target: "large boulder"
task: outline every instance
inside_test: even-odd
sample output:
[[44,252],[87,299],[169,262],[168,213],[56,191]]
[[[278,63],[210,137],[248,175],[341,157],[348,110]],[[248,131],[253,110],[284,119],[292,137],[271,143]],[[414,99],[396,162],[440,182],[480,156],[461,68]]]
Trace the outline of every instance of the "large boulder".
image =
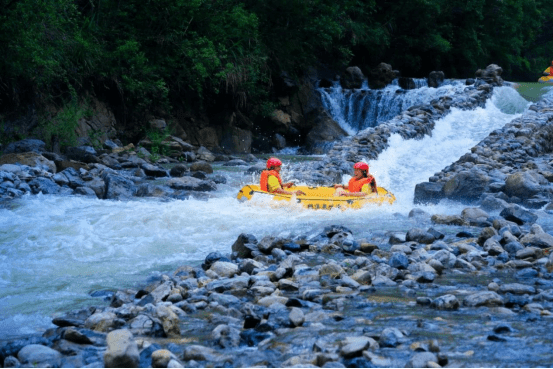
[[114,173],[106,173],[101,177],[104,181],[105,185],[104,199],[124,200],[132,197],[136,193],[137,189],[134,183],[130,180],[126,178],[121,175]]
[[444,196],[443,191],[444,183],[438,182],[423,182],[415,185],[414,204],[437,204]]
[[306,145],[311,152],[318,154],[322,154],[328,151],[332,146],[334,142],[347,136],[347,132],[342,129],[337,122],[333,120],[327,112],[321,109],[316,115],[314,119],[314,126],[307,135],[306,140]]
[[220,146],[224,149],[228,150],[232,152],[243,153],[251,153],[252,137],[252,131],[232,126],[224,128],[221,141]]
[[528,223],[535,223],[538,218],[536,214],[526,210],[517,205],[516,205],[505,208],[501,211],[500,216],[507,220],[515,223],[521,225]]
[[113,331],[108,334],[106,339],[107,345],[107,349],[104,355],[104,363],[106,368],[138,367],[140,359],[138,347],[133,335],[130,331],[122,329]]
[[495,64],[490,64],[484,70],[478,69],[475,73],[475,77],[483,79],[486,82],[492,85],[500,86],[503,85],[503,80],[500,76],[502,73],[502,68]]
[[508,176],[505,181],[505,193],[509,196],[515,196],[522,199],[526,199],[530,198],[539,192],[540,192],[541,187],[539,186],[548,184],[548,181],[540,174],[534,171],[523,171],[514,173]]
[[380,63],[379,65],[370,71],[368,78],[368,84],[371,89],[381,89],[385,87],[393,81],[397,77],[396,72],[392,69],[391,65],[384,63]]
[[179,190],[205,191],[214,191],[217,187],[215,183],[211,180],[203,180],[193,177],[183,177],[179,178],[171,178],[167,183],[170,187]]
[[454,175],[445,184],[443,190],[445,196],[450,199],[465,202],[472,202],[478,200],[484,192],[487,192],[490,179],[487,175],[477,171],[462,171]]
[[58,367],[61,365],[61,361],[62,355],[57,351],[45,346],[38,344],[32,344],[24,347],[19,351],[18,355],[18,359],[23,366],[34,367]]
[[364,78],[365,78],[360,68],[353,66],[347,68],[342,74],[340,79],[340,83],[343,89],[356,89],[361,88]]
[[445,78],[444,72],[440,71],[431,71],[427,79],[428,85],[430,87],[436,88],[440,86],[443,82]]

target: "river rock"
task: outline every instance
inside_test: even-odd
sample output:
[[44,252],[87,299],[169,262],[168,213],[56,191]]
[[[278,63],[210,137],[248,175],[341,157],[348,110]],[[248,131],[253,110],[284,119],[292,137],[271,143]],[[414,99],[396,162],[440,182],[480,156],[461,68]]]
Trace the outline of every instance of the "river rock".
[[544,249],[545,248],[549,248],[553,247],[553,236],[543,231],[543,229],[538,225],[534,224],[531,228],[530,232],[521,238],[520,241],[523,245],[527,247],[529,246],[533,246]]
[[408,231],[406,235],[406,240],[407,242],[412,241],[420,243],[429,244],[430,244],[435,241],[435,239],[433,235],[422,229],[418,228],[413,228]]
[[23,153],[30,152],[41,153],[46,151],[46,145],[43,141],[36,139],[24,139],[19,141],[9,143],[3,151],[4,154]]
[[238,347],[241,339],[239,330],[226,324],[220,324],[212,331],[211,336],[216,343],[223,348],[227,348]]
[[51,173],[56,173],[57,169],[54,162],[35,152],[25,152],[21,153],[3,154],[0,158],[0,165],[5,164],[12,164],[27,165],[30,167],[37,167],[45,170]]
[[352,337],[346,337],[346,339],[341,342],[341,346],[340,353],[344,358],[349,358],[359,356],[361,356],[363,351],[369,348],[378,348],[378,343],[372,338],[364,336],[356,336]]
[[507,208],[501,211],[500,216],[519,225],[530,223],[535,223],[538,218],[538,216],[531,212],[523,209],[519,206],[515,205]]
[[199,161],[190,165],[190,171],[193,172],[199,171],[210,174],[213,173],[213,169],[211,165],[205,161]]
[[138,347],[131,332],[124,329],[109,332],[107,336],[107,349],[104,355],[104,363],[106,368],[138,367],[139,361],[139,354]]
[[534,287],[522,284],[516,283],[510,283],[512,284],[507,284],[501,285],[498,291],[499,292],[504,294],[506,293],[510,293],[516,295],[521,295],[530,294],[532,295],[536,293],[536,289]]
[[448,294],[448,295],[441,296],[437,298],[432,301],[431,306],[439,310],[456,310],[459,308],[460,304],[458,300],[455,295]]
[[438,182],[424,182],[416,184],[415,188],[414,203],[417,204],[437,204],[443,197],[443,193],[444,183]]
[[491,291],[482,291],[477,293],[466,296],[463,301],[463,305],[471,307],[486,306],[490,307],[497,306],[503,306],[504,302],[501,296],[495,292]]
[[427,78],[428,87],[438,88],[443,82],[445,78],[445,75],[443,71],[433,71],[431,72],[430,72]]
[[305,317],[303,312],[300,308],[294,307],[290,310],[289,317],[289,319],[292,326],[297,327],[302,326],[305,320]]
[[462,171],[455,174],[444,184],[443,191],[445,197],[462,202],[473,202],[479,199],[483,193],[487,191],[490,179],[487,175],[479,171],[473,170],[469,171]]
[[205,191],[215,191],[217,188],[216,184],[210,180],[202,180],[197,178],[191,177],[182,177],[180,178],[171,178],[167,183],[170,187],[179,190]]
[[549,182],[541,175],[534,171],[519,171],[508,176],[505,181],[505,191],[508,196],[515,196],[522,199],[528,199],[540,192],[541,186],[546,184]]
[[58,367],[61,365],[61,361],[62,355],[57,351],[45,346],[36,344],[32,344],[24,347],[20,350],[17,356],[18,360],[25,366],[34,367]]
[[120,320],[114,313],[110,312],[100,312],[93,314],[87,318],[84,324],[86,328],[101,332],[107,332],[124,324],[124,321]]
[[409,265],[409,261],[407,257],[404,253],[400,252],[394,252],[390,258],[388,264],[392,267],[398,269],[407,269]]
[[495,64],[489,64],[484,70],[478,69],[475,73],[475,77],[480,78],[484,80],[488,83],[498,86],[503,86],[503,80],[500,76],[502,73],[503,69],[499,66]]
[[239,269],[238,265],[229,262],[217,261],[210,268],[210,270],[214,271],[218,275],[221,277],[228,278],[232,277],[237,274],[238,274],[239,270]]
[[352,89],[356,88],[357,89],[361,88],[364,78],[365,78],[360,68],[353,66],[346,69],[341,76],[340,81],[342,88],[347,89]]
[[368,83],[371,89],[381,89],[385,87],[393,81],[397,76],[395,71],[393,70],[391,65],[384,63],[380,63],[377,67],[373,68],[369,73],[368,78]]
[[104,199],[123,200],[128,199],[132,197],[136,192],[136,187],[132,181],[122,176],[115,173],[111,173],[107,172],[101,177],[104,181],[105,185],[105,192]]
[[226,362],[233,363],[233,358],[229,355],[221,354],[217,351],[208,347],[199,345],[189,345],[185,347],[183,354],[183,359],[186,361],[190,360],[201,361],[205,361],[222,363]]
[[163,329],[168,338],[178,338],[181,336],[180,327],[179,328],[180,321],[177,315],[170,307],[166,306],[158,306],[156,310],[156,316],[158,317],[162,324]]
[[380,335],[378,343],[382,347],[395,347],[404,341],[405,338],[402,332],[396,328],[385,328]]
[[[197,159],[202,161],[211,162],[215,161],[215,156],[213,153],[203,146],[201,146],[197,151],[196,153]],[[190,168],[193,172],[195,169]],[[212,172],[208,172],[206,173],[210,173]]]
[[433,353],[429,352],[417,352],[408,361],[405,366],[407,368],[427,368],[436,367],[438,368],[442,366],[437,364],[438,360],[437,356]]
[[80,146],[76,147],[70,147],[66,149],[66,155],[69,159],[85,163],[99,163],[100,159],[97,156],[97,152],[93,147],[89,146]]

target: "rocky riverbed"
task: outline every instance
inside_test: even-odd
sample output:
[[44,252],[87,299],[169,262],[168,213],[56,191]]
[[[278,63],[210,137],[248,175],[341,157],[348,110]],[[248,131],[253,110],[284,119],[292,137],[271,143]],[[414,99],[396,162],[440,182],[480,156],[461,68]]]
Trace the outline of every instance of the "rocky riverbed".
[[[42,335],[0,344],[0,360],[4,367],[367,367],[547,367],[553,360],[550,331],[553,327],[553,236],[540,217],[546,216],[551,190],[548,173],[551,169],[548,129],[552,119],[551,102],[547,97],[504,128],[493,132],[467,155],[416,188],[416,201],[435,202],[442,198],[472,203],[457,215],[436,214],[415,208],[406,216],[412,226],[400,232],[371,229],[355,234],[344,223],[285,238],[244,233],[229,242],[227,253],[210,253],[200,265],[184,265],[132,289],[97,292],[106,302],[88,308],[71,311],[53,318],[54,327]],[[227,178],[211,172],[214,161],[254,173],[263,168],[263,161],[251,156],[240,158],[218,156],[202,148],[190,147],[173,137],[170,141],[182,160],[170,157],[156,163],[148,160],[149,152],[108,142],[102,150],[89,147],[74,148],[64,157],[44,151],[43,143],[27,139],[6,148],[14,157],[0,166],[0,193],[5,200],[31,193],[42,193],[92,196],[102,199],[130,199],[137,196],[182,199],[192,196],[205,197]],[[375,158],[385,147],[392,132],[414,140],[432,132],[433,123],[454,107],[472,108],[483,105],[493,90],[493,85],[479,81],[466,87],[465,95],[434,101],[428,106],[416,106],[389,122],[337,143],[321,162],[302,163],[306,177],[299,178],[310,184],[337,182],[360,157]],[[299,165],[289,168],[295,179],[300,177]]]

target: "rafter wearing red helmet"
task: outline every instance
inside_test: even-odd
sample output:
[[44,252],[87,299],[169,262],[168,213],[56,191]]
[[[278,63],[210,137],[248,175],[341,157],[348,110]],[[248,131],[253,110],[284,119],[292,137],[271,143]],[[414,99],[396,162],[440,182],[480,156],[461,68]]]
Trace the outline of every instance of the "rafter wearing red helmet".
[[354,176],[350,180],[347,187],[341,184],[335,184],[334,187],[336,189],[335,196],[348,196],[361,197],[369,195],[370,193],[378,193],[376,181],[373,176],[369,174],[369,165],[363,162],[359,162],[354,165]]
[[306,195],[303,191],[299,190],[290,192],[283,189],[292,187],[295,184],[292,182],[283,183],[280,174],[282,163],[278,158],[269,158],[266,164],[267,170],[262,171],[260,179],[260,189],[270,193],[292,195],[294,194],[299,195]]

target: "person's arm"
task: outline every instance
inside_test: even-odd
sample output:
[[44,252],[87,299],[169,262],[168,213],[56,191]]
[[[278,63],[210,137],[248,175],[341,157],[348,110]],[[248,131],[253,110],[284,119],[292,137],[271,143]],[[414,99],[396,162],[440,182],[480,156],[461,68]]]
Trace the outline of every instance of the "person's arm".
[[[284,190],[280,185],[277,178],[273,176],[269,176],[268,181],[268,188],[270,193],[278,194],[293,195],[293,194],[300,195],[305,195],[305,193],[304,192],[300,190],[291,192]],[[288,182],[287,184],[283,184],[284,187],[284,185],[288,185]]]

